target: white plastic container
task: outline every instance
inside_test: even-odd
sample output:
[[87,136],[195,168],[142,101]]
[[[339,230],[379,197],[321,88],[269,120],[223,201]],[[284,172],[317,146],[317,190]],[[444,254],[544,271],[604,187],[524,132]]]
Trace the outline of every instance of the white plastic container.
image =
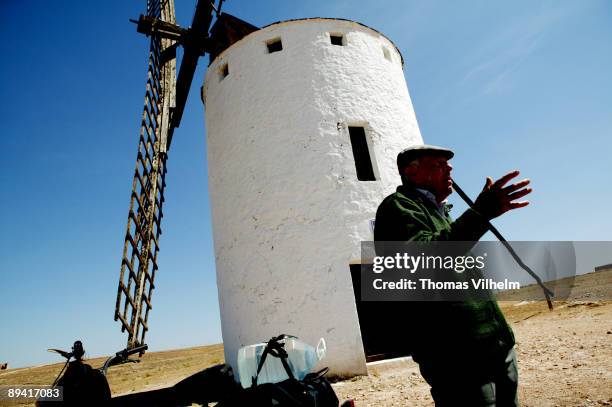
[[[312,347],[296,338],[289,337],[278,342],[284,343],[284,348],[288,355],[288,364],[295,378],[301,380],[309,373],[313,366],[320,360],[324,358],[326,351],[326,344],[324,338],[321,338],[316,348]],[[257,368],[267,344],[261,343],[259,344],[251,345],[240,348],[238,352],[238,372],[243,389],[251,387],[253,378],[257,373]],[[260,372],[257,382],[258,384],[269,383],[276,383],[288,379],[289,377],[282,364],[281,359],[270,354],[268,354]]]

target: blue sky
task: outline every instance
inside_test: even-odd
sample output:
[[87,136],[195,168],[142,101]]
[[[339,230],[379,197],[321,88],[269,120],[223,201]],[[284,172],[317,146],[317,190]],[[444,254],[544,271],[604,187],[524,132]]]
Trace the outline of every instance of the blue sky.
[[[128,20],[143,12],[145,0],[92,3],[79,1],[4,1],[0,7],[3,14],[0,75],[0,151],[4,152],[0,165],[0,360],[14,367],[59,361],[45,350],[50,347],[68,348],[75,339],[82,339],[90,356],[109,354],[124,347],[126,339],[113,315],[143,99],[148,42]],[[305,2],[228,0],[222,10],[259,26],[285,19],[322,16],[353,19],[377,29],[393,40],[405,57],[405,74],[422,134],[427,143],[449,146],[455,150],[454,177],[471,196],[476,196],[487,174],[496,177],[516,167],[534,182],[530,206],[500,218],[494,222],[509,240],[610,240],[612,219],[607,212],[612,193],[612,3],[604,0],[559,1],[313,1]],[[175,134],[169,159],[160,264],[147,338],[151,351],[221,342],[207,186],[204,109],[197,95],[208,59],[201,59],[181,126]],[[177,20],[180,25],[190,25],[195,0],[176,0]],[[453,194],[457,216],[464,207]]]

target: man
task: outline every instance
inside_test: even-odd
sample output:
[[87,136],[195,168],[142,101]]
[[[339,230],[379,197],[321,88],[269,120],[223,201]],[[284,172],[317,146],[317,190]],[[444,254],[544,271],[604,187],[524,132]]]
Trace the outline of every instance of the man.
[[[449,302],[416,302],[396,303],[394,307],[402,307],[407,325],[406,329],[413,359],[418,363],[422,374],[431,387],[431,393],[437,406],[518,406],[517,387],[518,380],[514,350],[514,336],[495,300],[485,301],[468,300]],[[453,221],[448,214],[450,207],[446,205],[446,199],[452,193],[451,166],[448,162],[455,154],[449,149],[425,145],[408,148],[398,154],[397,162],[402,181],[396,192],[385,198],[377,210],[375,225],[375,241],[478,241],[487,230],[488,221],[510,210],[526,206],[529,202],[517,200],[530,193],[529,179],[506,185],[520,173],[514,170],[494,182],[489,176],[474,205]]]

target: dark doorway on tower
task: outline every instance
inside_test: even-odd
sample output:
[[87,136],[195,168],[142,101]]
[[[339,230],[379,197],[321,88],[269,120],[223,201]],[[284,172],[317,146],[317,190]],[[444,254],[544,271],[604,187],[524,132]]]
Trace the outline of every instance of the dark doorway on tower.
[[410,355],[409,337],[410,333],[410,316],[403,313],[404,302],[386,301],[361,301],[361,274],[372,271],[367,271],[367,267],[372,267],[372,264],[350,264],[350,270],[355,298],[361,334],[367,362],[406,356]]

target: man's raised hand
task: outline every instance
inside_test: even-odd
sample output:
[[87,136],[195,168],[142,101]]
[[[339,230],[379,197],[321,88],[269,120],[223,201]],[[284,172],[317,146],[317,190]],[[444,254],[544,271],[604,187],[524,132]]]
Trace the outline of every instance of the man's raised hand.
[[516,170],[503,176],[494,182],[491,177],[487,177],[485,185],[482,191],[477,198],[474,204],[474,209],[489,220],[499,216],[510,210],[523,207],[529,204],[529,201],[515,201],[532,192],[532,188],[524,188],[531,182],[528,178],[510,185],[505,186],[509,181],[519,175],[520,171]]

